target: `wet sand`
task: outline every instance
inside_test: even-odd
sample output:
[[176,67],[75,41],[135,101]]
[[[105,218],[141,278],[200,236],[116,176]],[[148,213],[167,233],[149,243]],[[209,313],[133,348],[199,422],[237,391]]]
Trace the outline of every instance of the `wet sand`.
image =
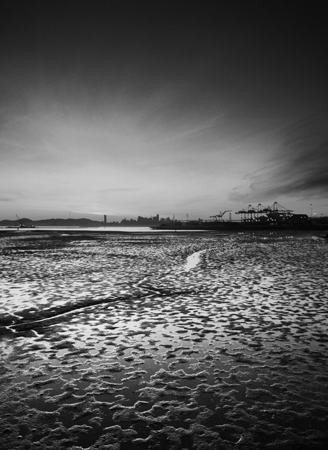
[[1,262],[0,367],[0,449],[6,449],[182,449],[328,449],[328,346],[327,241],[311,235],[251,234],[224,236],[209,233],[194,235],[49,235],[4,237],[0,241]]

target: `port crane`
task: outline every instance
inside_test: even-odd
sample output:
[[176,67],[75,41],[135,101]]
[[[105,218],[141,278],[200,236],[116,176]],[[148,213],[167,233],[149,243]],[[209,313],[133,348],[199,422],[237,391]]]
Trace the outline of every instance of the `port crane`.
[[24,221],[24,219],[20,219],[18,215],[16,214],[15,214],[17,218],[18,221],[18,225],[21,229],[21,227],[25,228],[26,227],[31,228],[29,227],[34,228],[34,227],[32,224],[31,226],[27,225]]
[[210,216],[210,218],[212,218],[216,220],[221,221],[225,213],[230,212],[231,212],[231,210],[227,210],[223,212],[220,211],[220,213],[216,215]]
[[21,220],[18,216],[17,213],[16,215],[18,222],[19,226],[22,226]]

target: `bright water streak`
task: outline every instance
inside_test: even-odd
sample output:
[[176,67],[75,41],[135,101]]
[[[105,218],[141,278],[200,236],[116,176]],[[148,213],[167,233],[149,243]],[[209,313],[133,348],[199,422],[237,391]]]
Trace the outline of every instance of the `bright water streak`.
[[199,264],[200,260],[200,256],[203,251],[198,251],[188,256],[187,261],[185,266],[185,270],[188,271],[195,267]]

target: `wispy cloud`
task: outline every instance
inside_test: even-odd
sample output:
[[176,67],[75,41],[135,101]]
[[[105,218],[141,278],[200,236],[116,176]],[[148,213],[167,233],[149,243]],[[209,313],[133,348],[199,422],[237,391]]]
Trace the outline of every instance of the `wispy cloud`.
[[0,202],[12,202],[16,200],[17,199],[13,196],[5,195],[0,195]]
[[230,194],[230,200],[245,200],[250,197],[265,198],[271,198],[286,195],[297,197],[305,195],[313,197],[326,196],[328,185],[328,110],[305,117],[281,131],[281,146],[273,158],[259,170],[246,176],[244,187],[235,188]]
[[102,190],[101,190],[98,192],[103,194],[108,193],[114,193],[116,192],[121,193],[128,192],[126,193],[137,191],[140,189],[138,188],[124,188],[120,187],[122,188],[110,188]]
[[15,203],[16,201],[20,201],[26,199],[26,194],[18,191],[17,189],[9,188],[8,187],[7,191],[0,194],[0,203],[2,202],[11,203]]

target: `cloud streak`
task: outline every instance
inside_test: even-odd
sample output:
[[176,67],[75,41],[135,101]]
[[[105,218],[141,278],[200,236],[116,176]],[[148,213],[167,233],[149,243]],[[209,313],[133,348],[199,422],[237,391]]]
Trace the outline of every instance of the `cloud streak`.
[[280,147],[273,158],[268,161],[266,165],[246,176],[245,180],[248,185],[246,192],[241,191],[246,187],[236,189],[230,193],[230,198],[234,200],[245,200],[249,198],[275,198],[281,196],[299,196],[322,197],[327,196],[328,182],[328,111],[323,111],[306,117],[292,124],[281,131],[279,138],[281,142]]
[[[320,109],[327,101],[327,71],[322,62],[326,57],[322,36],[326,29],[309,22],[309,17],[315,19],[319,12],[299,7],[297,18],[293,8],[276,2],[272,5],[244,2],[143,1],[117,0],[102,2],[67,0],[63,2],[6,2],[0,36],[1,65],[0,70],[0,187],[3,198],[10,198],[13,190],[24,193],[24,199],[16,202],[17,211],[54,207],[58,210],[98,211],[146,215],[172,212],[207,217],[217,211],[231,208],[231,200],[240,201],[250,197],[277,196],[287,192],[294,196],[325,193],[325,130],[318,117],[300,118]],[[1,213],[5,215],[8,202],[3,202]]]

